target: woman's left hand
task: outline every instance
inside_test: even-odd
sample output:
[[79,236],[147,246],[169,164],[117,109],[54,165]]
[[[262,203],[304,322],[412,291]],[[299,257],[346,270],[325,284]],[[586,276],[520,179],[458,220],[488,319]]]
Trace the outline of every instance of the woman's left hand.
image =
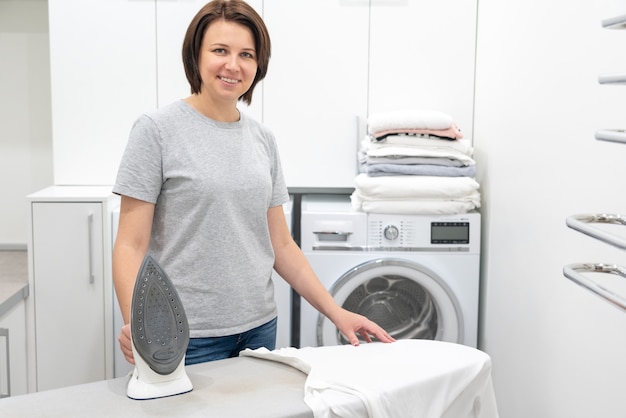
[[347,338],[353,346],[358,346],[359,342],[358,333],[366,342],[372,342],[372,337],[374,337],[380,341],[386,343],[394,342],[396,340],[389,335],[386,331],[374,322],[364,316],[342,309],[341,314],[333,321],[337,327]]

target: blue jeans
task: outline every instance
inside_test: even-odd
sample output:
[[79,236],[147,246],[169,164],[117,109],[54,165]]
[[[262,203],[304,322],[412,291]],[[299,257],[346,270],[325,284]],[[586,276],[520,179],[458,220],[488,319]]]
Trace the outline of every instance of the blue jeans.
[[260,326],[245,332],[228,336],[199,338],[191,338],[186,352],[186,357],[185,364],[187,365],[239,356],[239,352],[247,348],[254,349],[264,347],[270,350],[274,349],[276,344],[277,322],[277,318],[276,318]]

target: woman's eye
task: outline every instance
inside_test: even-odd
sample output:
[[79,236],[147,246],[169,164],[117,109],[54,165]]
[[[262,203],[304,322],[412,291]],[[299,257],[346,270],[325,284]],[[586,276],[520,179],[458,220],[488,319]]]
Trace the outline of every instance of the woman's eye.
[[241,55],[246,58],[254,58],[254,55],[251,53],[247,52],[243,52]]
[[219,54],[223,54],[227,51],[223,48],[217,48],[212,51]]

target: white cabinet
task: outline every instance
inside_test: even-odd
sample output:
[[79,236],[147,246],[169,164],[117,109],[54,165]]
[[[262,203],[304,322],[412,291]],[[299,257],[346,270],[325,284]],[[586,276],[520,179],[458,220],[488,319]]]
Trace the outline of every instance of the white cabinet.
[[116,173],[132,124],[142,111],[156,107],[156,79],[155,0],[130,1],[126,0],[48,0],[49,18],[53,140],[54,184],[106,185],[114,183]]
[[352,187],[357,170],[357,144],[360,138],[358,121],[367,117],[368,36],[369,2],[325,0],[306,2],[296,2],[289,0],[264,1],[264,18],[272,40],[272,56],[264,87],[263,120],[273,131],[277,139],[287,183],[291,187]]
[[30,381],[34,382],[33,390],[39,391],[100,380],[113,377],[113,351],[115,346],[113,324],[113,295],[111,265],[111,212],[119,203],[119,197],[111,194],[110,187],[68,187],[56,186],[41,191],[29,196],[29,218],[31,229],[29,248],[31,303],[29,307],[33,320],[29,349]]
[[439,110],[452,116],[466,138],[471,140],[473,129],[474,78],[476,40],[477,0],[386,0],[372,2],[370,37],[369,80],[369,113],[408,108]]
[[27,380],[27,360],[26,355],[27,351],[26,338],[26,307],[25,301],[21,300],[0,316],[0,397],[22,395],[28,393]]

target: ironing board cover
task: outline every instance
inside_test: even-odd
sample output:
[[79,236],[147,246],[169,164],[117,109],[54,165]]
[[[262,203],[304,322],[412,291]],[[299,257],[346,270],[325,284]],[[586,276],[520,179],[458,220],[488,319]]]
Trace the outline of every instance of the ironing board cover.
[[316,418],[361,416],[362,411],[350,410],[356,403],[337,402],[349,396],[360,399],[369,417],[387,417],[498,418],[498,412],[491,377],[491,359],[486,353],[464,345],[428,340],[407,339],[388,344],[380,343],[362,344],[356,347],[350,345],[296,348],[286,348],[270,351],[264,348],[244,351],[239,355],[256,357],[288,364],[308,374],[305,384],[305,402],[313,411]]

